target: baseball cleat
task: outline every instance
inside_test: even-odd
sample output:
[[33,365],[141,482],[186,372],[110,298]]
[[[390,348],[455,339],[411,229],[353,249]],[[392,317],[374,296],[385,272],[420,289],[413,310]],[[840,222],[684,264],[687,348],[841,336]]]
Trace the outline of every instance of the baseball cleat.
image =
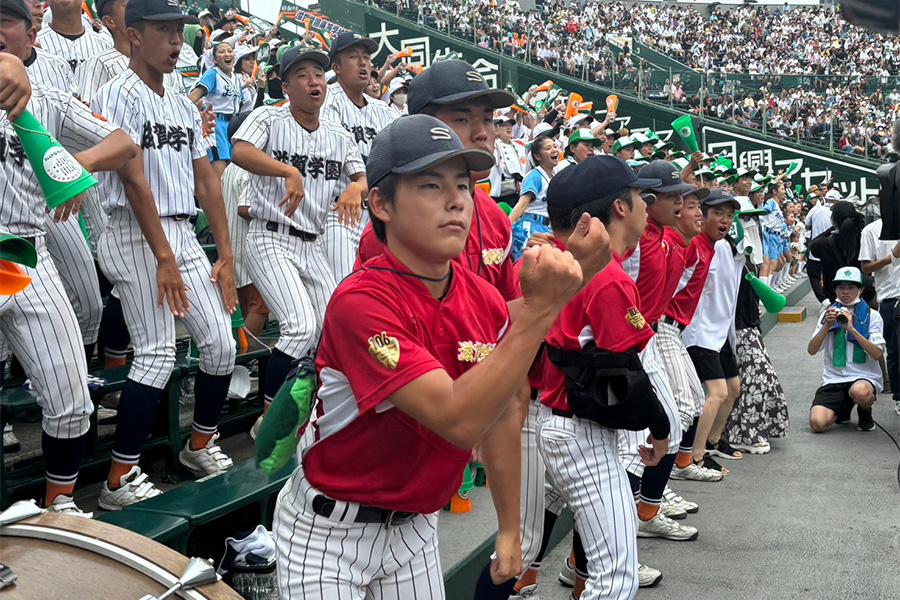
[[680,524],[660,513],[658,513],[654,518],[648,521],[639,521],[637,537],[645,537],[662,538],[677,541],[690,541],[696,539],[700,533],[696,528]]

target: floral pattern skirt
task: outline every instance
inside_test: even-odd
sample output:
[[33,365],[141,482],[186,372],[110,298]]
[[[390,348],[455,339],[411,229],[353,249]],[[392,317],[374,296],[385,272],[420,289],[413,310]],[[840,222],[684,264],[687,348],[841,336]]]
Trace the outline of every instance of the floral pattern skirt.
[[741,391],[725,427],[723,435],[729,442],[748,445],[773,438],[785,437],[789,426],[789,417],[784,392],[775,370],[770,361],[759,330],[753,327],[736,331],[736,354],[741,380]]

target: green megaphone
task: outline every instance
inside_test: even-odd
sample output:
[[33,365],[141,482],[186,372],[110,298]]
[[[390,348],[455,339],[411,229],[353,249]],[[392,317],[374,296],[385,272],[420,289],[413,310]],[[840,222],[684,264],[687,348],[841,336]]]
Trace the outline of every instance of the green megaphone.
[[755,292],[762,302],[767,312],[773,314],[779,313],[786,306],[787,300],[785,296],[776,292],[753,274],[748,272],[744,277],[750,284]]
[[82,166],[43,126],[30,112],[26,111],[12,123],[47,201],[48,205],[52,210],[99,183]]
[[497,205],[506,213],[507,217],[512,212],[512,208],[508,203],[504,202],[501,202]]

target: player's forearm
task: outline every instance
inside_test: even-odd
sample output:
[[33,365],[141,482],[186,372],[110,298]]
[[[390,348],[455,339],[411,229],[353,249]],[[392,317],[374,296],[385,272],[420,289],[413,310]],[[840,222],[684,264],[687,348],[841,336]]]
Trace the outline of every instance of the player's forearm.
[[365,173],[360,173],[351,177],[351,183],[348,187],[349,190],[352,186],[356,192],[358,192],[362,200],[367,199],[369,187],[368,185]]
[[194,162],[195,182],[196,195],[209,223],[210,229],[216,244],[219,260],[233,260],[233,252],[230,239],[230,234],[220,182],[207,159],[203,158]]
[[520,535],[521,471],[521,425],[516,404],[510,404],[503,416],[488,432],[481,442],[481,448],[492,497],[498,519],[498,527],[501,533]]
[[297,172],[296,168],[281,162],[271,157],[258,148],[245,141],[237,141],[233,144],[232,153],[232,161],[238,166],[253,174],[261,176],[287,178]]
[[141,154],[116,171],[123,184],[125,194],[144,237],[158,263],[176,259],[162,227],[159,215],[152,192],[144,175]]
[[853,329],[849,332],[859,344],[872,359],[876,361],[880,361],[884,354],[882,349],[861,334],[857,330]]
[[823,326],[820,330],[810,341],[808,345],[808,354],[813,355],[817,354],[821,350],[824,340],[828,333],[830,327]]
[[514,223],[520,219],[524,214],[527,207],[530,201],[530,197],[527,195],[521,195],[517,203],[510,213],[509,217],[511,222]]
[[122,129],[118,129],[109,135],[100,143],[82,152],[75,154],[74,158],[89,172],[116,171],[134,158],[138,153],[138,148],[130,137]]

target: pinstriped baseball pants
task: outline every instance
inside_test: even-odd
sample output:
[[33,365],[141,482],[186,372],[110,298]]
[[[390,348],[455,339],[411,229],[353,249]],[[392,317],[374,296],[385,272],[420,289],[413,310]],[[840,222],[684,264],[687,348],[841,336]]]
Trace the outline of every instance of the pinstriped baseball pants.
[[705,402],[705,393],[694,366],[681,338],[681,333],[675,326],[661,322],[658,326],[658,332],[656,336],[660,356],[664,364],[680,415],[682,431],[686,431],[693,422],[694,418],[699,417]]

